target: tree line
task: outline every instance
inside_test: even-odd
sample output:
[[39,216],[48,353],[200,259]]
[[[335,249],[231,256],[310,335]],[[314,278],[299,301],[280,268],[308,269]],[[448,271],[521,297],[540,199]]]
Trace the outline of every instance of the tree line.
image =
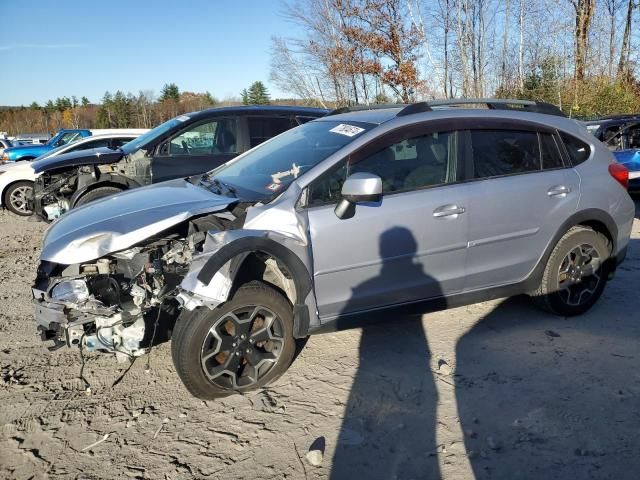
[[[247,104],[270,104],[271,100],[269,93],[263,82],[257,81],[241,92],[239,98],[231,98],[220,101],[208,92],[200,93],[186,91],[182,92],[175,83],[164,84],[159,96],[155,96],[151,90],[141,91],[136,95],[118,90],[114,93],[107,91],[98,104],[91,103],[87,97],[62,97],[48,101],[42,106],[35,102],[26,107],[8,107],[0,110],[0,131],[5,131],[12,135],[29,132],[52,133],[61,128],[152,128],[169,119],[182,114],[216,106]],[[300,103],[298,100],[275,100],[278,103]]]
[[612,113],[638,111],[640,106],[640,89],[637,76],[638,55],[635,48],[637,39],[632,33],[637,26],[638,1],[630,0],[323,0],[298,0],[284,3],[283,15],[304,31],[297,37],[273,37],[271,48],[271,81],[282,90],[322,105],[335,103],[339,105],[412,101],[439,98],[511,97],[549,101],[575,116],[587,117]]

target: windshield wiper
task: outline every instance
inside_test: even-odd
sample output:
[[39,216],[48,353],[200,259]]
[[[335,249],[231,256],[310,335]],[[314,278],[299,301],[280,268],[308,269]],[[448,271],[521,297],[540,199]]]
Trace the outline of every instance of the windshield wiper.
[[233,187],[215,178],[212,178],[212,183],[222,190],[223,187],[230,193],[234,196],[238,196],[236,194],[236,189]]

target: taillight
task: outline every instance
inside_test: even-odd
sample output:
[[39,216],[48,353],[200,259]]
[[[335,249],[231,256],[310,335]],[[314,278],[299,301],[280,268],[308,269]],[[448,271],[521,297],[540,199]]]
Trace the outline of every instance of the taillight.
[[628,189],[629,177],[629,170],[623,165],[619,163],[611,163],[608,168],[610,175],[626,189]]

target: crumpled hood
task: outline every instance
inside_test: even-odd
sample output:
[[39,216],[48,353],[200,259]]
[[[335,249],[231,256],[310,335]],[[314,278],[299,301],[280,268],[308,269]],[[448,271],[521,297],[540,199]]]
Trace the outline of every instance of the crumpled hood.
[[238,199],[217,195],[204,188],[192,184],[182,179],[178,179],[123,192],[91,203],[68,212],[53,223],[47,231],[44,239],[41,260],[67,265],[95,260],[108,254],[128,248],[195,215],[221,210]]
[[52,156],[41,160],[37,160],[32,163],[35,173],[66,167],[71,167],[76,166],[114,163],[120,160],[125,154],[120,150],[113,150],[106,147],[83,150]]

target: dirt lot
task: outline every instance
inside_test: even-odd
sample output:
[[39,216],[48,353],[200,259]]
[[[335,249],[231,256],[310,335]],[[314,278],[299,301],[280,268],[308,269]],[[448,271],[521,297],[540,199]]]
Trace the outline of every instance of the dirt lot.
[[[629,256],[595,308],[582,318],[564,319],[539,312],[524,298],[495,301],[428,315],[421,319],[394,319],[383,325],[313,337],[288,373],[268,391],[205,403],[189,396],[176,377],[167,344],[154,349],[148,371],[145,356],[137,361],[119,383],[113,385],[127,367],[107,356],[89,355],[84,372],[92,387],[88,394],[79,378],[80,362],[78,351],[66,349],[48,353],[35,332],[29,291],[45,226],[0,211],[0,478],[139,478],[162,479],[199,478],[259,478],[538,479],[638,479],[640,475],[640,220],[636,221]],[[312,466],[305,457],[313,441],[325,449],[321,466]]]

